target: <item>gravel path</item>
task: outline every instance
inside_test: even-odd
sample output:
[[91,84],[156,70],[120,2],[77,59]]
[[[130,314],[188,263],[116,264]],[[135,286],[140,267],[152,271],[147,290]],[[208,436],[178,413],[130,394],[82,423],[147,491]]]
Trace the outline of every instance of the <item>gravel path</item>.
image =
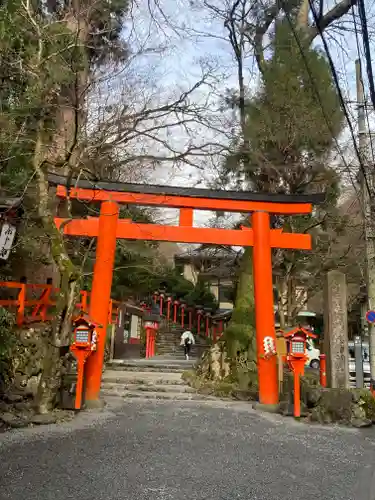
[[82,413],[73,421],[57,426],[39,427],[0,435],[0,500],[26,500],[197,500],[296,500],[303,499],[336,500],[375,500],[375,430],[356,430],[305,425],[278,416],[254,412],[247,403],[145,401],[139,400],[128,402],[114,398],[103,412]]

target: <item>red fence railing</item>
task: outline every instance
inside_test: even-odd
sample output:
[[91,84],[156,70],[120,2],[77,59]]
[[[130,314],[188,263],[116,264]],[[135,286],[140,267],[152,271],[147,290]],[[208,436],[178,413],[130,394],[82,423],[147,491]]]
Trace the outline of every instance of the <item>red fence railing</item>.
[[[50,284],[30,284],[18,282],[0,282],[0,289],[7,289],[9,295],[13,295],[13,298],[0,299],[0,306],[6,307],[15,310],[16,316],[16,321],[18,326],[31,323],[49,321],[53,319],[53,308],[56,304],[56,295],[60,290],[54,287]],[[80,301],[76,306],[77,310],[87,313],[89,312],[89,306],[90,292],[86,291],[80,291]],[[119,301],[111,300],[109,306],[109,322],[112,323],[116,321],[117,317]]]

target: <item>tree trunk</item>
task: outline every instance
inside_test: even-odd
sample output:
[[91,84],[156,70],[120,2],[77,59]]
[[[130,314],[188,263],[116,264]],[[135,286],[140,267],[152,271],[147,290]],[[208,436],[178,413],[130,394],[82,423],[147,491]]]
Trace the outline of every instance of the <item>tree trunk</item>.
[[[80,276],[70,258],[65,246],[62,232],[55,227],[54,216],[49,195],[49,188],[45,165],[47,159],[49,165],[55,165],[63,168],[63,174],[70,178],[79,165],[80,143],[80,137],[82,133],[85,114],[84,110],[85,98],[89,76],[89,64],[87,50],[87,41],[89,30],[89,24],[86,18],[87,13],[78,0],[74,0],[71,10],[65,17],[65,25],[71,32],[76,41],[75,47],[77,60],[72,62],[71,69],[74,79],[71,83],[62,85],[57,100],[55,123],[56,127],[52,137],[48,142],[48,147],[43,142],[45,134],[45,123],[41,119],[38,125],[38,132],[34,153],[33,164],[38,187],[38,212],[43,223],[44,229],[49,238],[51,255],[57,266],[60,274],[60,290],[57,300],[54,320],[51,327],[48,349],[39,386],[36,404],[39,413],[46,413],[54,407],[61,382],[62,348],[69,346],[71,339],[72,319],[80,288]],[[71,208],[68,199],[66,205],[69,213]],[[71,213],[65,214],[70,217]]]
[[54,216],[50,207],[48,179],[44,167],[46,149],[43,143],[44,127],[44,122],[41,118],[38,124],[37,136],[34,150],[33,165],[36,177],[38,190],[38,213],[49,241],[52,256],[58,268],[61,277],[60,284],[60,290],[57,301],[54,320],[51,326],[50,335],[48,339],[48,354],[45,358],[42,374],[38,390],[36,405],[39,413],[45,413],[52,409],[55,403],[57,393],[60,386],[61,376],[60,347],[70,345],[71,321],[79,288],[78,275],[64,245],[63,235],[57,228],[54,222]]
[[247,370],[256,376],[257,374],[257,364],[256,341],[254,318],[254,313],[255,309],[254,300],[253,270],[252,251],[252,247],[247,247],[242,258],[234,308],[233,310],[232,317],[224,336],[227,346],[227,352],[232,361],[232,368],[236,369],[235,365],[240,357],[246,358],[246,362]]

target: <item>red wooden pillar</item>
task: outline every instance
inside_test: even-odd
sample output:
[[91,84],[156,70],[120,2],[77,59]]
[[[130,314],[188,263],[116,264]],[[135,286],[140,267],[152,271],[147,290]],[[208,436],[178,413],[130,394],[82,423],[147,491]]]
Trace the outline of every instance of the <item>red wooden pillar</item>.
[[206,313],[205,324],[205,333],[206,337],[209,337],[209,327],[210,317],[210,313]]
[[176,300],[174,302],[174,314],[173,319],[174,323],[177,323],[177,314],[178,310],[179,302],[180,301]]
[[162,293],[160,293],[160,309],[159,313],[161,317],[163,314],[164,297],[164,294]]
[[181,327],[184,328],[185,316],[185,308],[186,306],[183,302],[181,305]]
[[116,237],[119,209],[117,204],[110,201],[105,201],[101,205],[95,264],[90,305],[90,319],[101,326],[97,328],[98,337],[97,342],[97,348],[88,359],[86,363],[85,375],[86,379],[86,400],[88,403],[98,401],[100,390],[106,340],[106,332],[108,321],[108,316],[112,282],[116,243]]
[[189,308],[188,313],[189,329],[190,331],[192,328],[192,314],[193,312],[191,308]]
[[200,334],[201,326],[201,318],[203,311],[199,309],[197,312],[197,333]]
[[167,300],[167,319],[168,323],[170,321],[171,309],[172,298],[170,297],[168,297]]
[[151,332],[150,328],[146,327],[146,349],[145,356],[147,360],[150,356],[151,337]]
[[265,337],[271,337],[276,347],[276,338],[274,322],[274,309],[273,292],[272,269],[270,235],[270,217],[268,212],[253,212],[252,219],[252,225],[254,233],[254,249],[253,254],[255,309],[256,335],[257,347],[258,374],[259,386],[259,400],[261,404],[278,404],[278,390],[277,357],[273,356],[267,359],[264,356],[264,349],[263,342]]
[[326,365],[326,355],[324,354],[320,354],[320,383],[322,387],[327,387]]

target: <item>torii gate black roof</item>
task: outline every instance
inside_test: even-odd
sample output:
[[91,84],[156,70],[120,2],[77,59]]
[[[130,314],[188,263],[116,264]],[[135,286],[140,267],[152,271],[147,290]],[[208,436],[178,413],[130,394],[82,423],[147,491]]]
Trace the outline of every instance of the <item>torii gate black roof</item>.
[[[215,190],[200,188],[194,188],[174,186],[140,184],[136,183],[127,183],[104,181],[94,181],[83,179],[71,179],[69,183],[69,187],[74,187],[86,189],[93,189],[107,191],[122,192],[153,195],[182,196],[194,198],[199,198],[229,200],[263,202],[286,203],[309,203],[315,205],[322,204],[325,200],[325,193],[299,194],[290,194],[259,192],[237,191]],[[69,181],[66,177],[54,174],[48,174],[48,180],[51,185],[58,185],[67,186]]]

